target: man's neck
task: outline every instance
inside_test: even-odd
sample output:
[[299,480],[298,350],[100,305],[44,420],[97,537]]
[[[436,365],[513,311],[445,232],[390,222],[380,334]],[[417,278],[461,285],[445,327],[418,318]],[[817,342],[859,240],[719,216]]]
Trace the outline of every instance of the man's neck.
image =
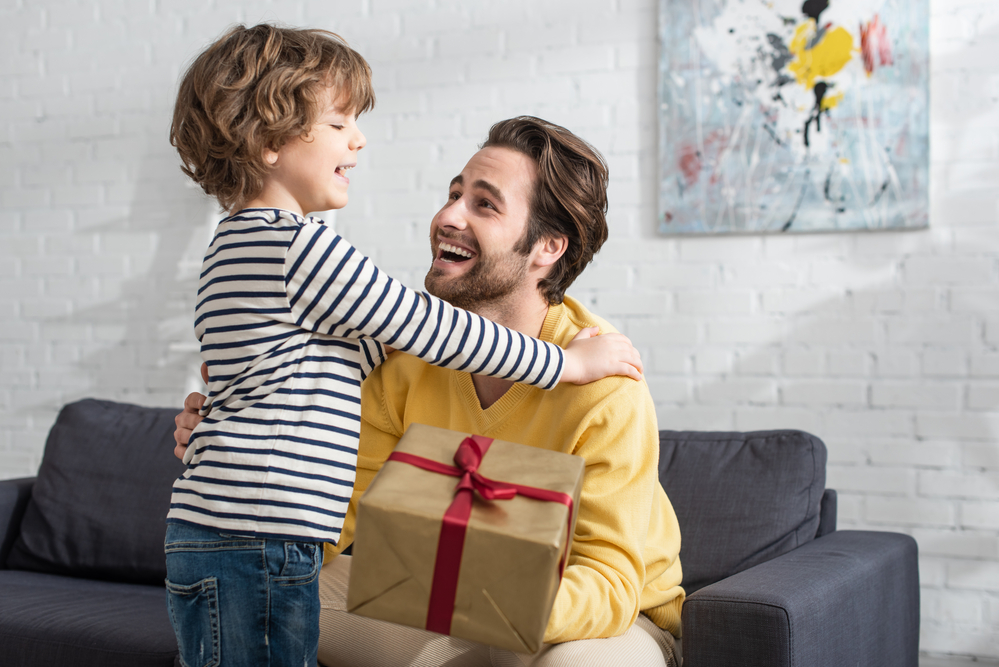
[[[497,323],[535,338],[539,337],[548,311],[548,304],[536,293],[532,298],[520,299],[516,308],[511,307],[512,299],[503,304],[490,304],[474,309],[476,313]],[[482,409],[487,409],[503,396],[513,385],[513,381],[473,374],[471,377]]]

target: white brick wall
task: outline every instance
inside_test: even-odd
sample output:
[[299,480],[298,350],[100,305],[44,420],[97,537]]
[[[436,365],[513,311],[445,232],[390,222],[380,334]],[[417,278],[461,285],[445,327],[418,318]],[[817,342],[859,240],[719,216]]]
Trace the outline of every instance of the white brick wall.
[[495,120],[527,112],[564,124],[596,144],[611,164],[610,242],[572,292],[617,323],[642,348],[662,427],[715,429],[804,428],[822,437],[830,448],[829,485],[840,489],[840,526],[908,532],[920,540],[924,653],[999,659],[999,103],[999,5],[991,0],[932,0],[932,229],[907,233],[672,239],[655,235],[657,0],[508,0],[504,3],[394,0],[327,3],[314,0],[163,0],[157,3],[104,0],[6,0],[0,11],[0,478],[34,474],[46,433],[60,404],[85,396],[175,406],[198,381],[191,323],[195,279],[213,219],[212,204],[186,184],[166,137],[177,77],[192,56],[231,22],[270,20],[335,29],[372,62],[380,105],[360,122],[370,141],[354,174],[352,204],[338,215],[338,228],[396,276],[419,285],[427,262],[426,224],[444,198],[447,185]]

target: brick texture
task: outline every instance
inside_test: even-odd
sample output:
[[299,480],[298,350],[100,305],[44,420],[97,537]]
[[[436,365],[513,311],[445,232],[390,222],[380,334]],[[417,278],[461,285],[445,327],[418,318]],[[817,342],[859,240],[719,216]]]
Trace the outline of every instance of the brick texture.
[[905,233],[670,239],[655,234],[657,2],[646,0],[509,0],[500,4],[383,0],[331,4],[310,0],[175,0],[139,3],[116,0],[9,0],[0,9],[0,274],[0,478],[35,474],[48,429],[62,403],[87,396],[178,407],[186,393],[200,386],[192,320],[197,272],[218,211],[181,173],[166,134],[179,75],[195,53],[232,23],[272,20],[337,30],[372,63],[379,106],[359,121],[370,141],[353,173],[352,203],[337,215],[336,227],[391,273],[418,286],[427,260],[426,227],[455,175],[495,119],[532,113],[566,125],[594,144],[611,164],[610,239],[595,264],[570,292],[606,316],[640,345],[663,429],[805,428],[830,443],[829,483],[840,488],[840,526],[907,532],[921,542],[923,654],[989,661],[999,658],[999,243],[999,8],[993,0],[931,0],[932,229]]

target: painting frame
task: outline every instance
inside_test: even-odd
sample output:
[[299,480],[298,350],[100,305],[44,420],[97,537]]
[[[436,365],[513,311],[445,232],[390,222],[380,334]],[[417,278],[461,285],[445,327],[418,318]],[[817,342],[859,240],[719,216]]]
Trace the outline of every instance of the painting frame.
[[929,0],[660,0],[658,232],[665,235],[705,235],[918,229],[929,226]]

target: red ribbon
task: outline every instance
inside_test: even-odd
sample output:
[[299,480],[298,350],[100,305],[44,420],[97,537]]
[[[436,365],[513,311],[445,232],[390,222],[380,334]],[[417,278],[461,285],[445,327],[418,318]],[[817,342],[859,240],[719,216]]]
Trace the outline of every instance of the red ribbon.
[[466,530],[470,517],[475,490],[486,500],[508,500],[518,495],[542,501],[563,503],[569,511],[566,546],[559,567],[560,578],[564,571],[571,542],[573,499],[567,494],[550,490],[492,480],[481,475],[477,470],[494,439],[474,435],[464,439],[454,455],[455,467],[419,456],[401,452],[393,452],[386,460],[406,463],[428,471],[461,478],[456,487],[454,499],[444,515],[438,545],[425,629],[444,634],[450,633]]

